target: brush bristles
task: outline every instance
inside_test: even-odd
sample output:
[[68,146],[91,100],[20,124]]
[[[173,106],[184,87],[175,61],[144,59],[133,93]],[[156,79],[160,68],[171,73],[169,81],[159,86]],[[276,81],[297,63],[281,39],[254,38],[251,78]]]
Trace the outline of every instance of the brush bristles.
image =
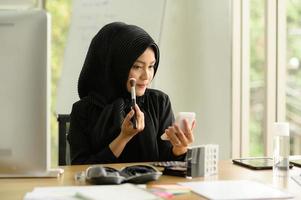
[[133,88],[136,84],[136,79],[135,78],[131,78],[130,81],[131,88],[132,86]]

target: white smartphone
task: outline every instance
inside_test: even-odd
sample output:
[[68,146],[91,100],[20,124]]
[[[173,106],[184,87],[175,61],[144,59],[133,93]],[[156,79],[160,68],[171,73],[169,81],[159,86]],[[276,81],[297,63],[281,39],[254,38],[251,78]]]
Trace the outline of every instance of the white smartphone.
[[[179,128],[183,130],[184,128],[184,119],[186,119],[187,120],[190,127],[191,129],[193,121],[195,120],[195,116],[196,116],[195,112],[179,112],[176,117],[175,123],[179,125]],[[169,139],[167,135],[165,133],[161,135],[161,139],[163,140],[167,140]]]

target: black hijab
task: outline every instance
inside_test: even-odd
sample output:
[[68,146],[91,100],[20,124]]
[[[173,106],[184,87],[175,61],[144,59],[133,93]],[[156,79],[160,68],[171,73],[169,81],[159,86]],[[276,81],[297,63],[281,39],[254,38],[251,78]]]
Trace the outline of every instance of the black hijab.
[[150,47],[154,50],[156,61],[154,68],[156,73],[159,62],[159,48],[149,34],[141,28],[134,25],[130,25],[120,22],[114,22],[104,26],[93,38],[89,47],[83,67],[81,71],[78,83],[78,92],[81,99],[87,96],[92,96],[97,102],[99,106],[103,107],[118,98],[123,98],[127,96],[126,84],[131,67],[137,58],[149,47]]

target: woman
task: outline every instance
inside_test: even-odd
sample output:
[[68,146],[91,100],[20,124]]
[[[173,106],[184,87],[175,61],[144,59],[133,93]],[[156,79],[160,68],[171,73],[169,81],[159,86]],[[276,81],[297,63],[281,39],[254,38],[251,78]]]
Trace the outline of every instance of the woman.
[[[91,43],[79,78],[78,89],[80,100],[72,106],[70,130],[68,137],[70,145],[72,164],[86,164],[128,162],[158,161],[169,160],[183,160],[189,144],[193,142],[193,135],[192,130],[194,126],[190,129],[187,120],[183,131],[174,123],[174,118],[169,97],[161,91],[147,88],[151,82],[157,70],[159,62],[159,49],[151,37],[140,27],[119,22],[115,22],[106,25],[96,34]],[[136,79],[136,88],[137,104],[131,108],[130,82],[131,77]],[[170,140],[165,142],[159,138],[165,132]],[[137,128],[133,127],[131,120],[135,114]]]

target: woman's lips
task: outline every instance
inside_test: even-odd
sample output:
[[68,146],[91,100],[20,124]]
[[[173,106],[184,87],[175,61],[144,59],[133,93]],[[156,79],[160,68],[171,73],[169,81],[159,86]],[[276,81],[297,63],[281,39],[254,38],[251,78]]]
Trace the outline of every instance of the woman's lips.
[[141,89],[145,88],[146,86],[146,84],[136,84],[136,88],[137,87]]

